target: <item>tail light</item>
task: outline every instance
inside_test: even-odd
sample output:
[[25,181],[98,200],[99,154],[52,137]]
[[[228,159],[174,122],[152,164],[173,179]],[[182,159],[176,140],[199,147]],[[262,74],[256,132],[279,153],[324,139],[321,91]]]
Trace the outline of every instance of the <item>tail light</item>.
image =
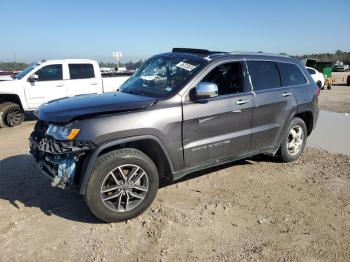
[[316,96],[319,96],[320,94],[320,89],[317,85],[316,89],[316,93],[315,91]]

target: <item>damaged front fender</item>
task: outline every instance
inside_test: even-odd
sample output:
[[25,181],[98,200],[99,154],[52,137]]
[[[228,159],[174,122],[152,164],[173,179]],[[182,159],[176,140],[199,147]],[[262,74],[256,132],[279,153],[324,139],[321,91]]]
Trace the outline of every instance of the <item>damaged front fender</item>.
[[34,131],[30,138],[30,152],[34,157],[42,171],[52,179],[52,186],[64,188],[70,187],[74,183],[78,168],[81,159],[88,151],[93,150],[96,146],[92,143],[88,141],[59,141],[49,137],[37,136]]

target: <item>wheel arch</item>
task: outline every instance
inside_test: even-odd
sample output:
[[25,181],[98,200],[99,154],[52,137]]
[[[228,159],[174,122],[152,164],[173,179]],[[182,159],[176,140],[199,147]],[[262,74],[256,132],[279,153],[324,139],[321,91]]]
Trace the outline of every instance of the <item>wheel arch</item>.
[[11,102],[15,103],[19,105],[24,112],[24,109],[19,96],[16,94],[0,94],[0,110],[2,110],[1,105],[2,103],[7,102]]
[[305,111],[303,112],[302,112],[295,114],[293,118],[296,117],[298,117],[302,119],[305,123],[307,130],[307,135],[309,136],[311,133],[313,129],[314,122],[313,117],[313,115],[311,111]]
[[134,148],[139,150],[144,153],[149,157],[150,157],[155,164],[159,172],[161,179],[172,179],[173,165],[170,157],[166,149],[162,143],[157,137],[150,135],[144,135],[135,137],[116,139],[117,140],[108,141],[102,144],[94,151],[88,155],[84,161],[81,176],[80,194],[85,194],[87,184],[92,172],[93,167],[98,156],[111,151],[123,148]]
[[313,114],[312,112],[307,110],[307,111],[300,112],[296,112],[290,115],[288,121],[286,121],[281,133],[277,141],[277,146],[272,148],[271,151],[268,152],[268,154],[274,156],[278,151],[280,147],[281,143],[283,139],[283,136],[288,128],[290,122],[296,117],[298,117],[302,119],[305,123],[307,130],[307,135],[308,137],[311,133],[313,129],[314,122],[313,121]]

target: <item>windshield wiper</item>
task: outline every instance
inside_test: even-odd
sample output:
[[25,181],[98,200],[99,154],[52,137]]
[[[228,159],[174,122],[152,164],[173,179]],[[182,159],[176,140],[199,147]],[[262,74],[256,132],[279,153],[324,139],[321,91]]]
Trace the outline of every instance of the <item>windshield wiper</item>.
[[142,95],[140,94],[139,93],[134,91],[135,90],[130,90],[126,91],[120,90],[120,92],[131,94],[138,95]]

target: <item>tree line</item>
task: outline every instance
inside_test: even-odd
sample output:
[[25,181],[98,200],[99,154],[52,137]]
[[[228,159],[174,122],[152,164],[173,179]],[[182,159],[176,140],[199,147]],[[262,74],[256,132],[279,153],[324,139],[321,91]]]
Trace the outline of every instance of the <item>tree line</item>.
[[[30,65],[31,64],[20,62],[1,62],[0,60],[0,70],[5,71],[20,71]],[[125,67],[129,70],[134,70],[138,68],[144,61],[142,60],[138,60],[140,61],[134,62],[130,61],[126,63],[120,63],[119,67]],[[99,63],[100,67],[108,67],[113,68],[117,67],[117,64],[115,63],[107,63],[101,62]]]
[[[315,59],[322,62],[330,62],[334,63],[337,61],[341,61],[346,64],[350,64],[350,52],[346,52],[338,50],[334,53],[325,53],[311,54],[299,56],[291,56],[300,59],[307,59],[305,58]],[[30,64],[19,62],[0,62],[0,70],[5,71],[18,71],[22,70]],[[141,60],[135,62],[130,61],[126,63],[120,63],[119,67],[125,67],[129,70],[134,70],[138,68],[145,61]],[[102,61],[99,63],[101,67],[107,67],[114,68],[118,65],[114,63],[106,63]],[[285,52],[280,54],[286,54]]]
[[298,56],[295,58],[302,59],[307,59],[305,58],[316,59],[317,61],[324,62],[330,62],[335,63],[336,61],[340,61],[345,63],[343,64],[350,64],[350,52],[346,52],[339,50],[338,50],[334,53],[325,53],[313,54]]

